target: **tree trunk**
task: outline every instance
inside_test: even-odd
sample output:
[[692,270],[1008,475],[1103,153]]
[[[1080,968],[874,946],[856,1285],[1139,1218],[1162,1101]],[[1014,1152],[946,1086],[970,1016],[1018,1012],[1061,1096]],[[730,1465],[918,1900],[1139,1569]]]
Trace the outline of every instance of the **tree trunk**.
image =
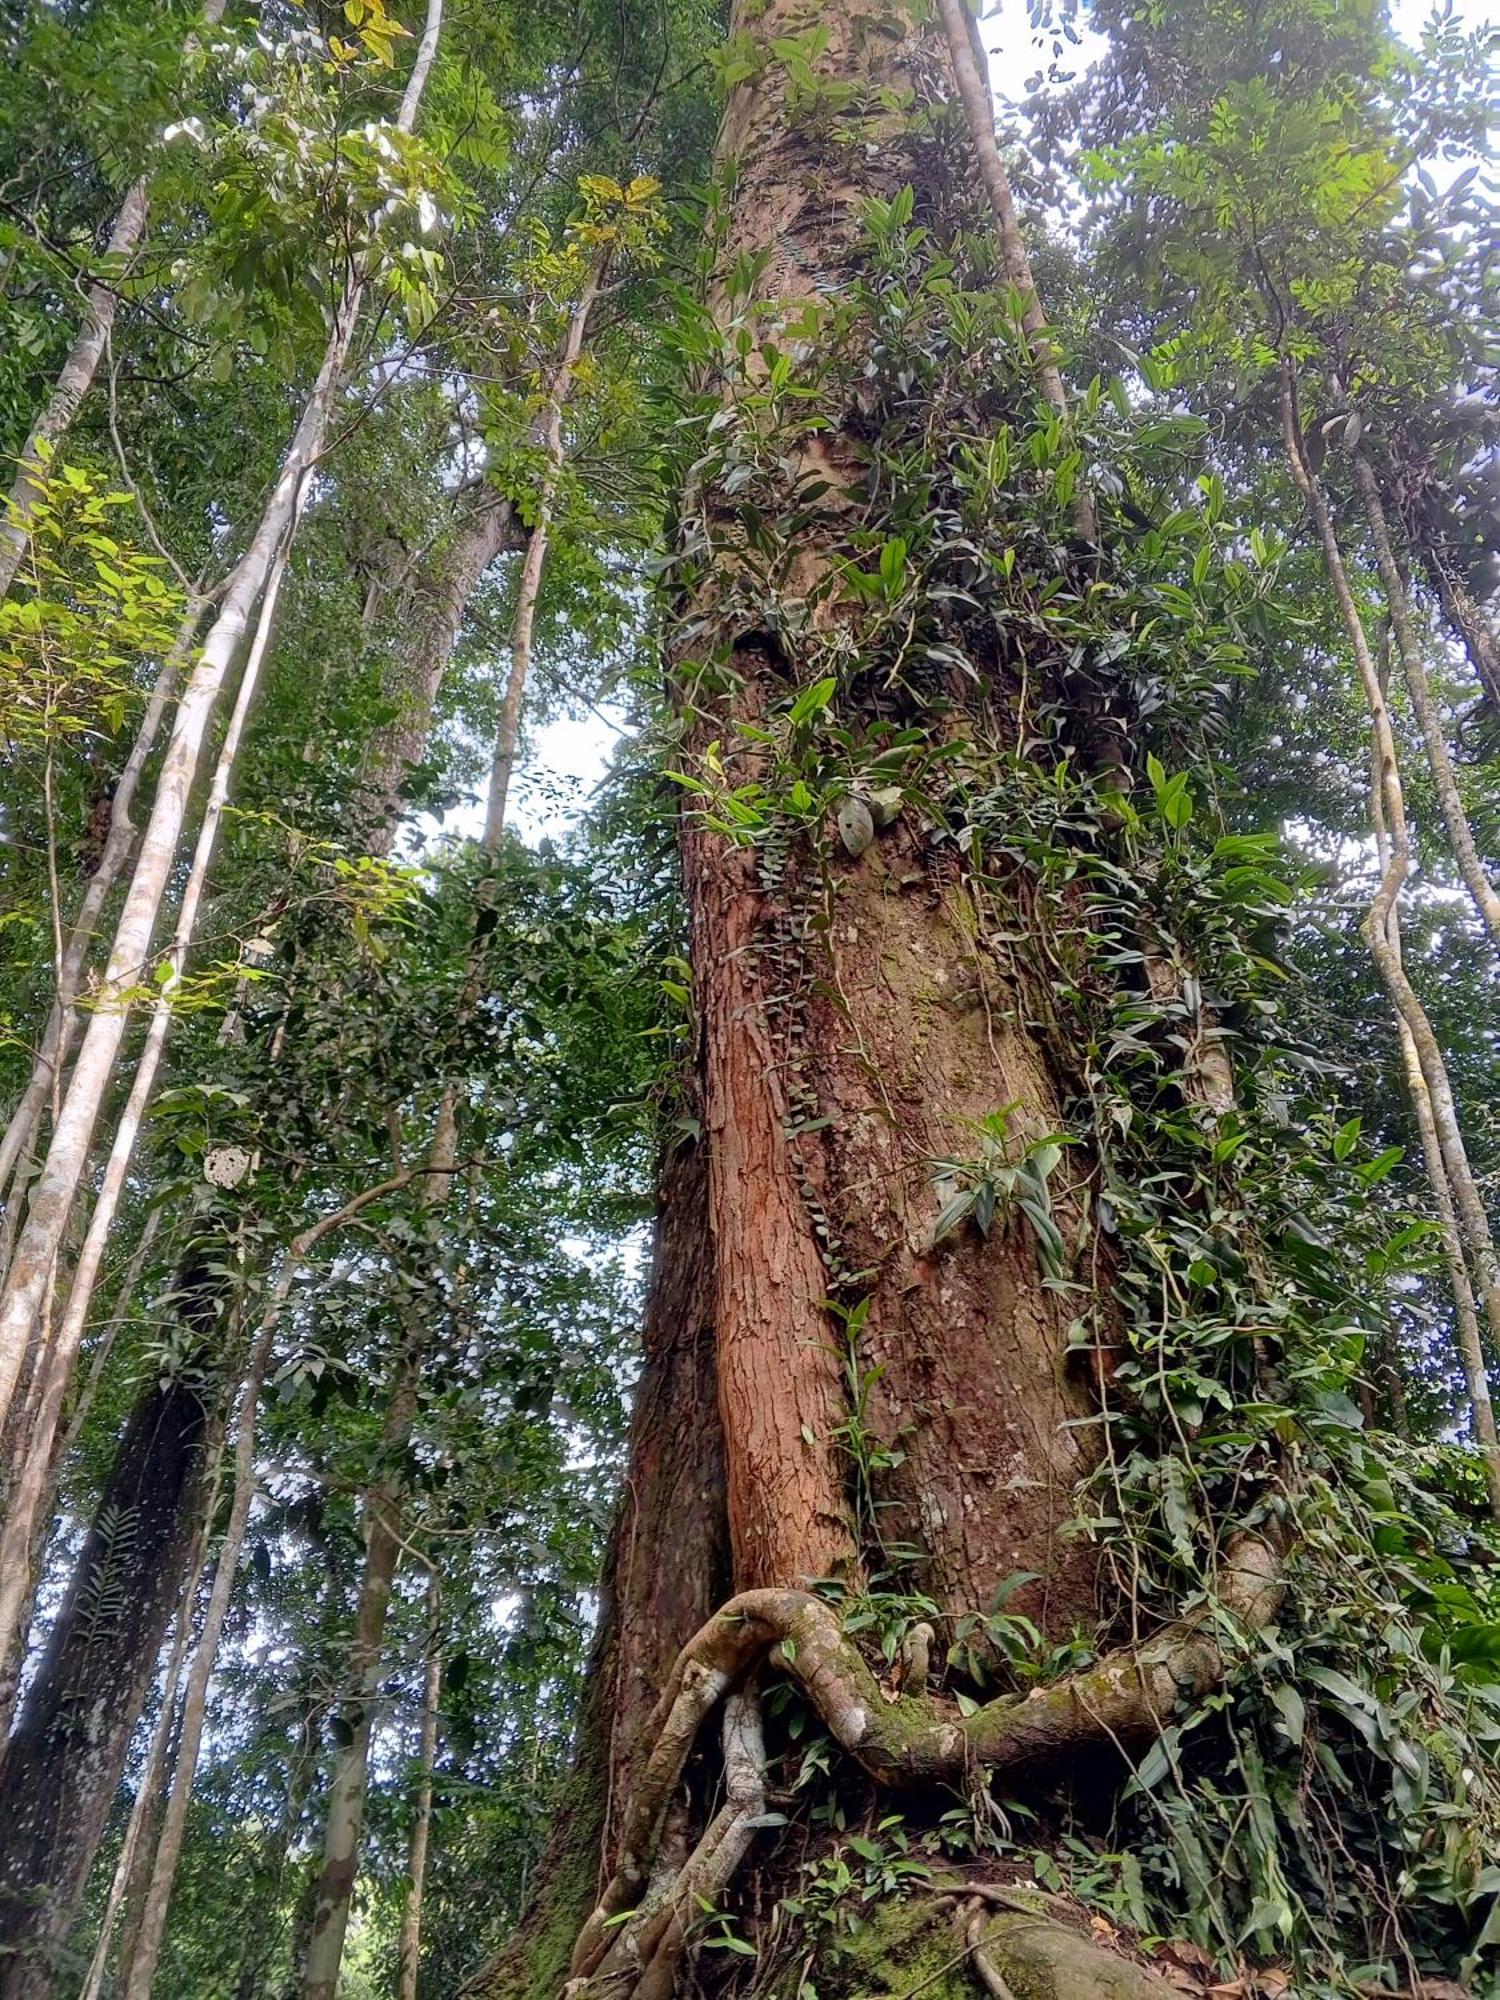
[[126,1935],[122,1943],[121,1964],[127,1964],[133,1947],[130,1934],[149,1873],[163,1809],[163,1790],[178,1726],[178,1686],[192,1633],[196,1592],[204,1545],[218,1501],[217,1467],[187,1570],[188,1580],[178,1606],[173,1642],[163,1680],[159,1711],[100,1923],[99,1936],[79,2000],[101,2000],[116,1924],[123,1910]]
[[1418,529],[1411,537],[1451,630],[1465,649],[1478,682],[1493,712],[1500,717],[1500,640],[1483,608],[1477,603],[1439,529]]
[[[0,598],[8,593],[26,544],[28,517],[45,459],[68,430],[93,381],[110,336],[119,303],[118,280],[144,237],[148,210],[148,181],[142,175],[128,189],[112,229],[105,256],[112,262],[111,283],[95,282],[88,289],[82,323],[48,400],[34,422],[23,449],[0,527]],[[210,26],[223,18],[224,0],[204,0],[203,19]]]
[[[124,1035],[130,993],[147,974],[153,936],[174,862],[200,753],[225,677],[300,500],[305,482],[323,450],[334,402],[358,323],[370,267],[364,259],[346,275],[319,371],[251,541],[235,567],[182,698],[96,1004],[82,1043],[0,1299],[0,1426],[4,1422],[42,1298],[85,1170],[90,1142]],[[399,112],[398,129],[411,132],[436,51],[443,0],[429,0],[428,16]]]
[[[1372,652],[1347,575],[1339,541],[1321,485],[1307,461],[1296,403],[1296,374],[1290,359],[1283,357],[1280,401],[1284,451],[1292,477],[1305,501],[1319,539],[1330,584],[1353,654],[1370,719],[1380,807],[1375,827],[1384,847],[1381,879],[1363,930],[1378,972],[1414,1050],[1424,1087],[1416,1115],[1430,1120],[1447,1196],[1454,1211],[1471,1287],[1484,1312],[1492,1339],[1500,1344],[1500,1267],[1488,1216],[1469,1161],[1444,1056],[1428,1015],[1404,968],[1399,948],[1399,898],[1413,863],[1401,773],[1383,679]],[[1485,1423],[1484,1408],[1475,1408],[1475,1422],[1481,1436]],[[1435,1200],[1441,1212],[1445,1190],[1434,1183]]]
[[191,1376],[151,1384],[132,1411],[65,1598],[0,1765],[0,1995],[5,2000],[41,2000],[50,1991],[52,1959],[67,1938],[122,1774],[130,1739],[150,1687],[167,1624],[181,1597],[201,1502],[206,1416],[204,1384]]
[[430,572],[416,577],[405,599],[412,631],[402,649],[399,684],[391,690],[399,712],[372,744],[365,789],[370,851],[379,855],[388,854],[401,821],[404,785],[410,770],[424,759],[439,691],[471,600],[492,563],[503,553],[520,546],[520,534],[511,502],[485,487],[473,498],[458,530]]
[[549,549],[553,507],[564,462],[563,419],[591,315],[608,267],[608,249],[597,254],[570,317],[561,355],[549,385],[545,408],[538,429],[545,460],[535,519],[529,535],[519,587],[511,641],[511,660],[491,764],[484,843],[491,853],[497,851],[506,819],[509,786],[519,739],[522,708],[530,671],[536,610]]
[[1354,478],[1372,538],[1381,585],[1386,600],[1411,705],[1422,734],[1429,767],[1452,853],[1479,916],[1494,942],[1500,945],[1500,899],[1481,860],[1463,801],[1412,616],[1406,585],[1395,558],[1378,483],[1366,456],[1356,447],[1352,452]]
[[416,1787],[408,1851],[407,1882],[398,1947],[396,2000],[417,2000],[421,1944],[421,1919],[433,1809],[434,1775],[438,1741],[442,1679],[442,1642],[439,1583],[435,1574],[429,1578],[427,1593],[428,1648],[424,1677]]
[[[981,943],[969,888],[912,812],[850,818],[845,838],[738,844],[724,836],[719,799],[788,780],[770,764],[792,697],[861,652],[860,611],[831,581],[873,515],[855,397],[841,422],[777,449],[788,516],[807,484],[824,495],[789,525],[767,518],[773,543],[784,534],[775,618],[759,608],[735,508],[713,488],[690,495],[686,539],[715,551],[708,578],[687,608],[694,660],[678,672],[691,727],[680,759],[697,786],[680,822],[696,1011],[702,1135],[678,1167],[701,1192],[666,1208],[658,1238],[647,1352],[580,1768],[545,1865],[537,1914],[478,1984],[496,1993],[546,1992],[556,1908],[594,1872],[576,1846],[595,1829],[594,1867],[615,1875],[573,1957],[573,1976],[642,1995],[669,1992],[695,1897],[714,1895],[748,1842],[763,1797],[756,1714],[732,1703],[723,1717],[726,1803],[645,1927],[609,1923],[643,1894],[697,1720],[673,1737],[671,1687],[718,1693],[744,1673],[705,1652],[666,1672],[689,1611],[729,1585],[754,1630],[761,1601],[812,1606],[808,1583],[898,1571],[952,1612],[978,1607],[1021,1570],[1040,1577],[1012,1599],[1058,1636],[1095,1619],[1095,1558],[1070,1528],[1078,1480],[1093,1464],[1094,1391],[1068,1359],[1074,1307],[1046,1281],[1020,1215],[939,1241],[936,1161],[972,1150],[971,1125],[1005,1107],[1026,1140],[1061,1128],[1060,1087],[1026,970]],[[755,83],[731,91],[719,151],[735,163],[733,206],[717,269],[754,275],[716,308],[778,345],[810,339],[807,315],[844,293],[862,267],[861,208],[923,178],[924,161],[895,104],[947,74],[942,45],[928,28],[895,33],[888,14],[859,0],[823,7],[812,68],[835,89],[857,83],[862,143],[840,146],[798,100],[775,46],[800,20],[792,0],[735,7],[730,31],[752,37],[765,56]],[[1017,688],[998,662],[978,691],[954,672],[938,696],[949,726],[995,746],[1014,741]],[[856,736],[884,712],[841,686],[837,717]],[[1083,1204],[1066,1195],[1057,1214],[1065,1238],[1079,1237]],[[718,1434],[682,1415],[714,1394]],[[707,1220],[681,1229],[702,1198]]]
[[[371,1491],[365,1506],[366,1555],[346,1673],[348,1690],[342,1709],[347,1737],[338,1750],[327,1806],[323,1856],[306,1959],[304,2000],[335,2000],[359,1857],[369,1759],[390,1600],[401,1549],[401,1488],[392,1480]],[[409,1435],[416,1402],[417,1357],[402,1356],[399,1381],[387,1412],[383,1442],[388,1449],[401,1449]]]
[[41,1364],[44,1390],[10,1493],[0,1543],[0,1671],[6,1665],[19,1635],[21,1613],[30,1591],[30,1556],[43,1497],[47,1491],[63,1404],[85,1332],[89,1308],[142,1123],[148,1107],[172,1017],[175,987],[180,982],[214,851],[240,741],[267,648],[288,552],[284,542],[270,570],[254,637],[216,764],[166,964],[168,975],[153,1000],[151,1020],[114,1137],[82,1249],[73,1270],[65,1310]]
[[[57,977],[57,990],[30,1077],[0,1139],[0,1190],[5,1188],[18,1164],[33,1148],[45,1104],[70,1050],[77,1023],[76,1004],[80,982],[102,909],[126,861],[138,832],[131,817],[139,781],[156,742],[165,713],[175,696],[205,606],[196,599],[186,609],[176,643],[164,661],[140,723],[134,744],[114,788],[105,845],[71,926]],[[17,1175],[9,1203],[17,1218],[24,1203],[23,1178]],[[8,1266],[9,1256],[0,1261],[0,1273]]]

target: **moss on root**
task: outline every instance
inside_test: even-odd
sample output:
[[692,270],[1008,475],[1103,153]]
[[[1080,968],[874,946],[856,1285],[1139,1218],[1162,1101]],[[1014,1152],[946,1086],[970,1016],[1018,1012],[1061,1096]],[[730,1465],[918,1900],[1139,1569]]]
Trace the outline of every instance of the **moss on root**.
[[[922,2000],[970,2000],[983,1991],[968,1945],[965,1919],[955,1901],[918,1896],[874,1905],[866,1914],[865,1928],[815,1958],[810,1976],[821,2000],[898,2000],[898,1996],[920,1993]],[[1169,2000],[1174,1989],[1139,1963],[1094,1941],[1085,1931],[1047,1912],[1047,1898],[1036,1898],[1036,1908],[999,1908],[985,1912],[980,1945],[1017,2000]],[[795,1993],[798,1981],[794,1978],[785,1991]]]

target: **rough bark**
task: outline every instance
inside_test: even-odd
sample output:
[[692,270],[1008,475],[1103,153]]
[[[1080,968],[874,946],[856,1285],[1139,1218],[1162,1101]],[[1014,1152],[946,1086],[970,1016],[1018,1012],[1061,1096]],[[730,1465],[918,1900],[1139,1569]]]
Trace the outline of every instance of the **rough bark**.
[[[188,1581],[178,1605],[173,1640],[163,1679],[157,1717],[102,1916],[96,1946],[79,2000],[101,2000],[116,1924],[124,1911],[126,1931],[130,1932],[132,1907],[138,1909],[159,1833],[165,1784],[178,1722],[178,1689],[192,1631],[196,1586],[209,1525],[217,1503],[217,1470],[188,1564]],[[132,1947],[128,1935],[122,1950],[122,1962],[127,1961]]]
[[[850,861],[834,860],[827,904],[811,866],[768,888],[752,851],[732,846],[688,813],[682,841],[702,1034],[716,1273],[715,1319],[736,1583],[744,1588],[851,1570],[858,1560],[846,1500],[847,1464],[832,1435],[845,1414],[834,1321],[822,1304],[856,1270],[873,1296],[861,1369],[884,1365],[872,1403],[883,1443],[908,1455],[890,1493],[889,1535],[925,1548],[924,1580],[945,1602],[971,1606],[1017,1568],[1049,1575],[1045,1615],[1063,1630],[1091,1604],[1091,1568],[1080,1546],[1059,1540],[1086,1457],[1081,1431],[1061,1426],[1090,1413],[1089,1391],[1065,1369],[1067,1313],[1044,1284],[1020,1226],[992,1242],[933,1247],[932,1159],[963,1151],[963,1121],[1019,1101],[1018,1122],[1034,1133],[1058,1128],[1057,1096],[1018,989],[975,943],[960,884],[932,878],[920,831],[903,825]],[[838,294],[857,266],[861,203],[915,176],[898,120],[882,146],[835,147],[791,111],[776,62],[730,95],[719,147],[737,166],[727,258],[770,251],[759,289],[769,309],[792,318],[806,301]],[[927,83],[943,52],[930,35],[886,36],[863,5],[824,9],[829,41],[818,67],[875,89]],[[799,676],[780,648],[718,621],[742,687],[701,722],[699,739],[723,738],[731,784],[754,777],[757,752],[731,753],[738,724],[758,725]],[[818,439],[805,470],[833,482],[829,513],[856,508],[865,476],[854,411],[846,428]],[[812,592],[833,558],[830,527],[799,538],[784,592]],[[775,5],[743,26],[769,43],[784,27]],[[712,627],[723,570],[698,610]]]
[[0,1765],[0,1995],[5,2000],[42,2000],[51,1987],[50,1961],[67,1937],[122,1773],[130,1739],[153,1678],[167,1623],[182,1593],[201,1496],[207,1414],[201,1380],[179,1377],[149,1386],[131,1414],[66,1595]]

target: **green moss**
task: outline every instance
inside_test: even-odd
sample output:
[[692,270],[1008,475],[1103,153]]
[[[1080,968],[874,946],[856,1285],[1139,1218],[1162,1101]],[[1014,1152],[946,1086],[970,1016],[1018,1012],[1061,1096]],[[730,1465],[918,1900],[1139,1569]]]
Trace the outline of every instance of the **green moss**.
[[861,1912],[864,1928],[854,1936],[846,1935],[816,1958],[811,1976],[821,2000],[881,2000],[920,1988],[921,2000],[974,2000],[976,1988],[962,1961],[962,1942],[952,1918],[953,1905],[922,1897],[880,1902]]
[[595,1903],[599,1852],[603,1826],[604,1801],[591,1784],[588,1768],[581,1762],[566,1780],[556,1800],[554,1833],[532,1905],[523,1927],[500,1954],[484,1992],[485,2000],[553,2000],[566,1977],[575,1941]]

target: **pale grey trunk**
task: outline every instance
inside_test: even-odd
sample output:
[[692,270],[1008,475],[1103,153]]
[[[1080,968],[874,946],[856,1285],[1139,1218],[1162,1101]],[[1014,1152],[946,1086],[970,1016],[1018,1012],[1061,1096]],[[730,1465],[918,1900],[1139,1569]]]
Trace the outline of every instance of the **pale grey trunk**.
[[549,391],[539,430],[546,456],[535,521],[529,537],[519,588],[512,635],[511,661],[492,761],[483,845],[489,853],[497,853],[502,835],[519,734],[521,713],[531,664],[536,608],[549,547],[553,507],[564,460],[563,418],[590,317],[607,271],[608,251],[596,258],[570,318],[562,352]]
[[1500,943],[1500,899],[1484,868],[1464,805],[1412,617],[1405,582],[1396,563],[1378,483],[1365,455],[1357,449],[1351,452],[1355,481],[1368,523],[1410,701],[1422,735],[1427,759],[1453,855],[1481,920],[1495,942]]
[[[45,467],[45,457],[66,433],[91,386],[112,330],[120,295],[115,285],[96,282],[88,290],[82,324],[56,381],[51,397],[31,426],[10,491],[6,517],[0,524],[0,598],[9,592],[27,542],[29,517]],[[128,263],[144,236],[148,210],[148,181],[143,174],[128,189],[112,228],[106,255],[117,268]],[[222,18],[225,0],[205,0],[204,19],[211,26]]]
[[[0,1299],[0,1426],[7,1415],[39,1305],[83,1175],[92,1134],[122,1040],[131,990],[144,975],[208,723],[235,651],[267,579],[277,547],[293,518],[304,480],[323,451],[331,409],[357,324],[369,267],[364,262],[347,277],[318,374],[257,529],[234,570],[182,699],[95,1010],[90,1019]],[[398,117],[398,130],[411,132],[436,51],[443,0],[429,0],[427,21]]]
[[8,1409],[50,1266],[61,1243],[83,1174],[97,1118],[118,1056],[132,994],[148,974],[154,932],[173,865],[206,732],[226,675],[296,506],[303,480],[323,447],[336,386],[343,369],[359,312],[364,280],[357,274],[349,279],[334,320],[322,366],[254,536],[237,564],[182,698],[96,1004],[89,1020],[0,1299],[0,1421]]
[[435,1574],[430,1577],[427,1590],[428,1651],[425,1669],[414,1814],[408,1853],[408,1884],[399,1941],[396,2000],[417,2000],[422,1911],[432,1815],[442,1673],[439,1585]]
[[295,512],[270,570],[254,636],[214,772],[173,937],[165,959],[167,975],[153,1000],[151,1019],[113,1142],[60,1323],[42,1362],[45,1384],[37,1417],[10,1492],[0,1543],[0,1668],[9,1659],[19,1637],[21,1614],[31,1589],[30,1552],[53,1458],[53,1446],[64,1402],[87,1324],[88,1311],[170,1027],[175,989],[180,982],[214,852],[245,723],[257,689],[295,523]]
[[294,1239],[271,1291],[252,1345],[235,1431],[231,1509],[218,1556],[202,1627],[184,1692],[182,1721],[172,1780],[123,2000],[149,2000],[186,1826],[186,1819],[207,1710],[208,1692],[229,1607],[255,1487],[254,1453],[259,1399],[285,1303],[314,1246],[370,1205],[408,1182],[410,1176],[399,1175],[365,1191]]
[[[1373,783],[1378,789],[1385,826],[1381,878],[1363,929],[1378,971],[1414,1049],[1425,1090],[1425,1107],[1455,1214],[1470,1283],[1483,1308],[1493,1341],[1500,1342],[1500,1269],[1487,1216],[1467,1154],[1444,1056],[1429,1018],[1406,973],[1399,949],[1399,896],[1412,866],[1409,827],[1394,734],[1383,680],[1364,629],[1325,496],[1305,457],[1296,409],[1295,375],[1289,360],[1282,363],[1281,411],[1286,458],[1317,532],[1331,586],[1357,666],[1372,727]],[[1476,1435],[1490,1404],[1487,1380],[1482,1380],[1483,1398],[1475,1411]],[[1425,1114],[1423,1100],[1416,1107],[1419,1118]]]
[[388,854],[400,822],[403,788],[410,770],[424,758],[444,674],[457,641],[467,607],[490,565],[506,550],[516,545],[517,527],[511,502],[487,489],[480,492],[430,584],[420,585],[420,596],[410,609],[416,630],[402,650],[400,683],[393,691],[400,708],[396,719],[376,737],[369,759],[367,784],[370,852]]
[[[186,609],[176,643],[164,661],[113,795],[105,844],[70,929],[58,971],[57,990],[29,1079],[0,1139],[0,1190],[32,1151],[44,1108],[62,1064],[66,1061],[77,1024],[76,1002],[84,967],[103,906],[124,865],[137,833],[131,815],[138,786],[169,704],[174,698],[205,605],[193,600]],[[17,1221],[24,1202],[24,1166],[11,1190],[7,1227]],[[0,1274],[9,1264],[9,1254],[0,1260]]]

